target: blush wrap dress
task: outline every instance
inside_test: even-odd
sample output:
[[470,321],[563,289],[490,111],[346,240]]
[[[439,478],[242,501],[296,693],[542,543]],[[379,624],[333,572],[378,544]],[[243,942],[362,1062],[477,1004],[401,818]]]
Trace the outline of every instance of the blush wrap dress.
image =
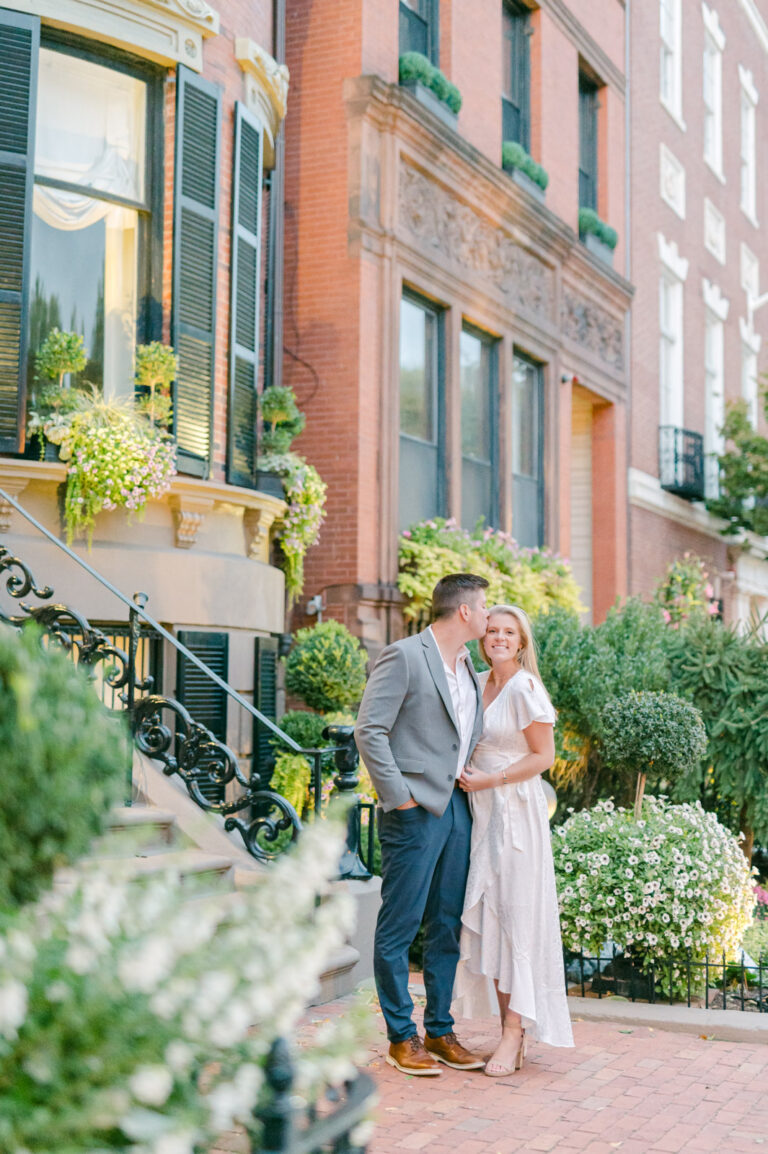
[[[524,782],[502,785],[469,793],[473,819],[470,866],[462,920],[460,954],[453,994],[452,1014],[462,1018],[488,1017],[499,1013],[494,978],[502,992],[510,994],[509,1009],[518,1013],[529,1037],[557,1046],[574,1045],[566,996],[558,906],[551,846],[547,804],[539,775]],[[484,732],[472,755],[471,766],[487,772],[500,771],[530,753],[523,730],[534,721],[554,724],[557,716],[541,683],[526,670],[519,670],[484,711]],[[488,673],[479,675],[483,686]]]

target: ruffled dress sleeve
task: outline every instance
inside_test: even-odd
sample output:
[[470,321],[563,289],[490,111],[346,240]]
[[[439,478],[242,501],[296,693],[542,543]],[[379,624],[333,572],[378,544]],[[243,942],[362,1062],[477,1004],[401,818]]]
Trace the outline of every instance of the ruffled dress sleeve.
[[511,720],[517,730],[523,730],[535,721],[552,724],[556,722],[557,715],[540,681],[527,671],[520,671],[509,684],[507,704]]

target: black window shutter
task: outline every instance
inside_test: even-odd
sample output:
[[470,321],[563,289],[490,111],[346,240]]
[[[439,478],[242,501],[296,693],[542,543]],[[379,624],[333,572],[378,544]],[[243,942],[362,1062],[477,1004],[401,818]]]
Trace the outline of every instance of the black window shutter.
[[[226,744],[227,715],[227,694],[182,653],[178,653],[176,693],[177,700],[187,709],[193,720],[204,726],[220,741]],[[228,677],[228,634],[221,632],[179,631],[178,640],[226,682]],[[224,788],[214,783],[205,783],[204,778],[199,784],[200,791],[210,801],[221,801],[224,797]]]
[[262,126],[239,101],[235,106],[231,280],[228,452],[228,482],[253,488],[257,446],[257,395],[259,360],[259,323],[261,262]]
[[20,452],[24,442],[26,395],[27,321],[30,233],[33,188],[35,123],[40,26],[39,18],[0,9],[0,452]]
[[[277,709],[278,639],[273,637],[256,637],[255,643],[254,690],[254,703],[257,709],[272,721],[276,721]],[[254,721],[253,742],[253,772],[261,778],[262,784],[266,784],[270,778],[274,760],[274,752],[270,740],[272,735],[266,726]]]
[[174,419],[179,471],[201,477],[209,476],[212,438],[215,365],[216,295],[220,171],[221,99],[220,89],[180,64],[177,71],[176,136],[173,262],[172,343],[180,361],[174,396]]

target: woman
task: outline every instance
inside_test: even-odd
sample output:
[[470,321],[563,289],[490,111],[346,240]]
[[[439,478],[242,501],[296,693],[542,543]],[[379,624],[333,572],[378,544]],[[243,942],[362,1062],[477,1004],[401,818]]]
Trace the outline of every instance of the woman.
[[491,671],[480,675],[485,713],[483,734],[459,783],[469,794],[473,817],[471,860],[462,920],[461,957],[455,982],[453,1012],[460,1017],[486,1017],[500,1011],[502,1038],[484,1071],[490,1077],[501,1077],[523,1067],[527,1035],[556,1046],[574,1045],[564,983],[562,951],[546,799],[539,776],[553,764],[555,711],[540,680],[530,624],[523,609],[502,605],[490,609],[487,631],[479,647]]

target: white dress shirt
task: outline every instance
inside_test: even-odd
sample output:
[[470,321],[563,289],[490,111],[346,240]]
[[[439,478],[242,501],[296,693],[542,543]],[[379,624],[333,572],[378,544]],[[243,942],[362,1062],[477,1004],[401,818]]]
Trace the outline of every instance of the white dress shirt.
[[458,724],[460,741],[458,758],[455,776],[458,778],[466,764],[477,710],[477,698],[475,686],[467,665],[469,651],[465,645],[457,655],[455,672],[446,662],[431,626],[429,629],[440,653],[450,693],[455,718]]

